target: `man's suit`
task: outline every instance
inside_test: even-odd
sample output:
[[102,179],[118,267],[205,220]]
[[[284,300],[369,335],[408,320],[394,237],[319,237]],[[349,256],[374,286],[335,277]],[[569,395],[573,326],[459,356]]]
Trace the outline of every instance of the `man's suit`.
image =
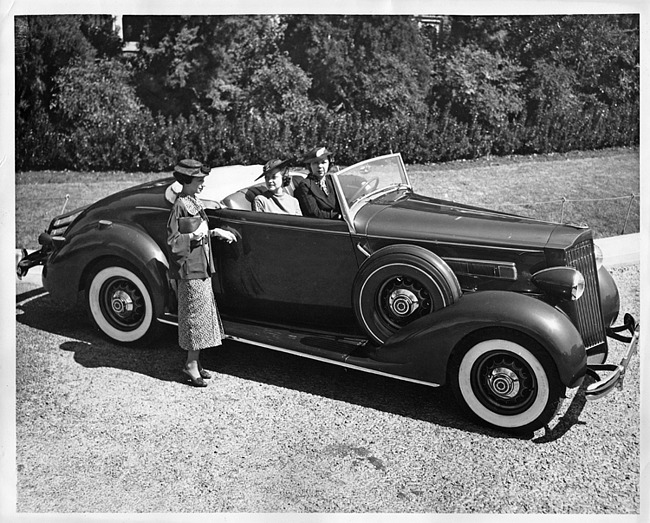
[[325,194],[318,181],[311,176],[304,179],[296,188],[293,195],[298,199],[303,216],[308,216],[320,218],[339,219],[341,216],[340,208],[331,179],[326,174],[325,181],[329,194]]

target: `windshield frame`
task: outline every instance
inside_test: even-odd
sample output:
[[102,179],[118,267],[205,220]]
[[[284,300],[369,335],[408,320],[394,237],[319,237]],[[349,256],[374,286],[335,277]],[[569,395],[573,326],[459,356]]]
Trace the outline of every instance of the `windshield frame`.
[[[350,229],[354,233],[356,233],[354,222],[355,216],[364,206],[380,197],[400,189],[405,189],[412,193],[412,186],[402,158],[400,153],[392,153],[386,155],[370,158],[352,165],[337,172],[330,173],[336,191],[338,196],[342,214]],[[384,162],[390,159],[397,159],[396,164],[401,182],[394,182],[382,187],[377,187],[366,194],[361,195],[350,205],[347,200],[341,181],[341,176],[359,171],[365,165],[371,165],[374,163]]]

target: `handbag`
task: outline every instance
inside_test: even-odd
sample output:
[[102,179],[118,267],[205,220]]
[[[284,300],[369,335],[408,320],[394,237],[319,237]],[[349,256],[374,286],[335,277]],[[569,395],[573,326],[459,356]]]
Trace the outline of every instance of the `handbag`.
[[179,232],[183,234],[191,233],[197,230],[201,223],[202,219],[203,218],[199,215],[195,216],[185,217],[180,217],[178,220]]

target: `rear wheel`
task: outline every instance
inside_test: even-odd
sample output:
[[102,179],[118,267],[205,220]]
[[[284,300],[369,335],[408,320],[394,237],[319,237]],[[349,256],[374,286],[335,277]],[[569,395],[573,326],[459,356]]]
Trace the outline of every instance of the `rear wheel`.
[[504,337],[485,338],[470,345],[456,360],[456,364],[452,368],[451,382],[457,399],[476,416],[493,427],[504,430],[521,433],[533,432],[547,424],[553,417],[565,392],[565,387],[561,384],[555,364],[547,353],[536,343],[523,337],[512,336]]
[[109,337],[118,342],[130,343],[153,337],[156,333],[158,327],[154,311],[154,299],[151,292],[142,277],[132,268],[121,262],[111,262],[98,267],[91,275],[86,290],[86,299],[89,312],[93,321],[100,330]]

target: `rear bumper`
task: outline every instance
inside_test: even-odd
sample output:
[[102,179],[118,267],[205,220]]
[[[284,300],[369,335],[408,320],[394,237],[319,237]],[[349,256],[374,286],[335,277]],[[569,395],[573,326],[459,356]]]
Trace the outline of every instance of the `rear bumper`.
[[19,279],[22,279],[32,267],[39,265],[44,265],[50,253],[51,252],[44,247],[41,249],[28,254],[26,250],[22,248],[22,257],[16,267],[16,273]]
[[[616,388],[622,389],[625,374],[631,358],[636,351],[639,339],[640,331],[640,323],[637,323],[631,315],[625,314],[623,325],[611,328],[607,330],[607,335],[616,340],[628,343],[624,356],[619,364],[596,364],[588,365],[586,373],[596,379],[596,382],[588,386],[585,392],[585,396],[587,400],[594,400],[602,398]],[[617,333],[628,330],[630,336],[623,336]],[[606,377],[602,377],[598,372],[607,373]]]

